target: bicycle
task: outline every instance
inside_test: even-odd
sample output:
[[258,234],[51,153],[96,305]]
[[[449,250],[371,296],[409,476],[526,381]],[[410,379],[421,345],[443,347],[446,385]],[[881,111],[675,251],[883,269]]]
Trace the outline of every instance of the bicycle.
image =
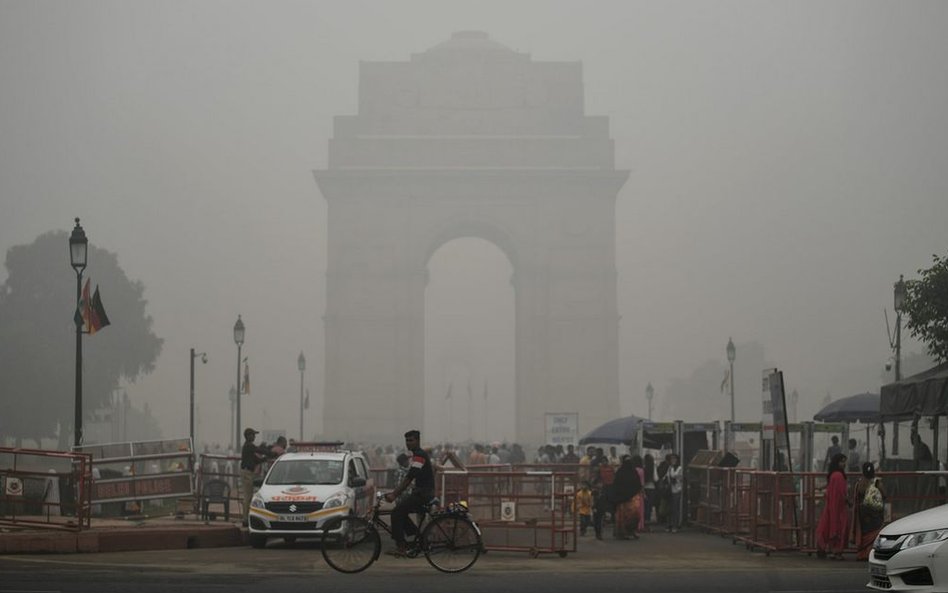
[[[459,573],[471,568],[483,550],[480,529],[468,515],[467,507],[459,503],[453,503],[442,509],[438,509],[440,502],[436,497],[426,505],[419,521],[416,538],[409,543],[406,555],[412,559],[422,553],[429,563],[437,570],[448,573]],[[347,515],[330,519],[324,527],[321,547],[323,557],[332,568],[343,573],[357,573],[365,570],[380,557],[381,549],[380,529],[391,536],[391,527],[382,517],[392,512],[379,509],[384,495],[377,492],[375,504],[365,516]]]

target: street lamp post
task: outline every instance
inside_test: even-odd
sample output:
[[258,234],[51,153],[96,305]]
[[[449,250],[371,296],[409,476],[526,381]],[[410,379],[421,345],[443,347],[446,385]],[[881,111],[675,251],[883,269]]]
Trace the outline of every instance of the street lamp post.
[[200,356],[203,364],[207,364],[207,356],[205,352],[196,353],[194,348],[190,348],[190,404],[189,408],[190,428],[189,433],[192,445],[192,450],[196,450],[194,421],[195,417],[195,358]]
[[901,380],[901,342],[900,338],[901,334],[901,318],[904,307],[904,302],[906,295],[906,285],[904,281],[904,276],[900,275],[899,281],[894,284],[894,309],[896,313],[895,330],[895,359],[894,363],[895,381],[897,382]]
[[235,324],[233,329],[234,339],[238,349],[237,356],[237,372],[236,395],[236,415],[235,417],[236,431],[235,447],[238,451],[241,446],[241,404],[240,400],[241,388],[240,365],[241,361],[241,351],[245,336],[245,328],[240,315],[238,315],[238,319]]
[[82,344],[83,320],[80,309],[82,274],[87,264],[88,250],[88,240],[77,216],[75,220],[75,226],[69,239],[70,255],[70,262],[76,273],[77,281],[76,299],[77,309],[74,317],[76,328],[75,386],[74,446],[79,447],[82,443]]
[[733,433],[733,425],[735,421],[735,403],[734,380],[734,363],[736,356],[736,348],[730,336],[726,348],[727,356],[729,363],[729,374],[730,396],[730,415],[731,429],[728,436]]
[[652,419],[653,402],[654,392],[654,388],[649,381],[646,388],[646,396],[648,404],[648,420],[651,421]]
[[[235,387],[231,386],[229,393],[230,411],[230,422],[231,424],[230,429],[233,436],[235,429],[235,411],[236,407],[237,393]],[[238,449],[241,443],[234,443],[234,450]]]
[[[901,319],[904,308],[904,302],[906,295],[906,285],[904,281],[904,276],[900,275],[899,281],[894,283],[893,302],[896,315],[895,326],[895,340],[893,348],[895,352],[894,369],[894,377],[896,382],[901,381]],[[899,455],[899,423],[897,420],[893,422],[893,438],[892,455]]]
[[298,358],[298,369],[300,372],[300,421],[299,440],[303,441],[303,431],[304,423],[303,419],[304,405],[303,395],[304,381],[304,373],[306,365],[306,361],[303,352],[301,351]]

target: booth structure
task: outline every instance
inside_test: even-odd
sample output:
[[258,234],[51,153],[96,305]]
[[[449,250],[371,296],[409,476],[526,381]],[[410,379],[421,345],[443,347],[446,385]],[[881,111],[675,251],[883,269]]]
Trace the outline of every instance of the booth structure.
[[[918,434],[925,446],[915,447],[911,455],[913,469],[936,469],[939,458],[941,417],[948,415],[948,363],[943,363],[923,372],[886,385],[881,388],[880,417],[883,423],[883,428],[880,432],[885,443],[884,423],[892,422],[891,441],[892,445],[890,451],[893,456],[899,455],[899,421],[911,421],[912,434]],[[925,417],[929,418],[927,427],[930,431],[930,436],[919,429],[919,421]],[[879,455],[885,460],[884,446]],[[924,448],[928,448],[927,460],[924,452]]]

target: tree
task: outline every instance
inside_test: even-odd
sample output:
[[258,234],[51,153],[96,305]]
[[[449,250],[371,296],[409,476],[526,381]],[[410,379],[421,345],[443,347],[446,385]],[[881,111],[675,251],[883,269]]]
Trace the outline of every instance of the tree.
[[903,311],[908,317],[907,327],[913,336],[926,345],[928,352],[936,361],[941,362],[948,360],[948,257],[939,257],[936,253],[933,257],[934,264],[931,268],[917,270],[922,277],[918,280],[906,281],[906,295],[903,305]]
[[[74,427],[75,370],[75,343],[76,277],[69,264],[68,234],[62,230],[39,236],[32,244],[11,247],[6,256],[7,279],[0,287],[0,387],[0,436],[37,439],[60,436],[60,442],[72,442],[62,437]],[[146,314],[143,283],[129,280],[118,264],[117,255],[89,243],[88,263],[83,280],[91,278],[93,291],[97,283],[111,324],[93,336],[83,336],[83,424],[93,411],[109,404],[111,394],[122,379],[130,381],[153,370],[163,342],[151,332],[152,319]]]

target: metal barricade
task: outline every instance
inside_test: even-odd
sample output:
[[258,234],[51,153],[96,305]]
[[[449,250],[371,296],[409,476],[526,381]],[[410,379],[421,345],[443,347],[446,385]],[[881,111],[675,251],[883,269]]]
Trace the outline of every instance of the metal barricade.
[[91,456],[87,454],[16,448],[0,448],[0,524],[62,530],[79,531],[90,526],[92,469]]
[[533,557],[543,553],[555,553],[563,557],[576,550],[577,518],[573,510],[573,503],[576,487],[576,474],[572,472],[530,471],[449,471],[439,472],[438,483],[439,493],[444,503],[465,501],[472,515],[482,530],[484,545],[487,550],[529,552]]
[[194,495],[193,470],[193,457],[189,438],[101,444],[78,447],[76,451],[91,455],[93,479],[90,497],[94,513],[104,515],[143,514],[142,502],[150,501],[159,512],[165,512],[161,507],[163,500],[190,497]]
[[[810,553],[816,552],[816,532],[824,507],[826,475],[820,472],[765,472],[747,469],[706,467],[693,479],[690,487],[699,489],[699,499],[694,511],[694,525],[704,530],[730,536],[734,542],[742,542],[749,548],[758,548],[767,551],[794,550]],[[885,519],[887,523],[916,512],[947,503],[948,471],[897,471],[876,473],[886,494]],[[850,498],[859,475],[848,475]],[[862,501],[850,500],[854,506]],[[855,548],[849,547],[845,551],[852,552]]]

